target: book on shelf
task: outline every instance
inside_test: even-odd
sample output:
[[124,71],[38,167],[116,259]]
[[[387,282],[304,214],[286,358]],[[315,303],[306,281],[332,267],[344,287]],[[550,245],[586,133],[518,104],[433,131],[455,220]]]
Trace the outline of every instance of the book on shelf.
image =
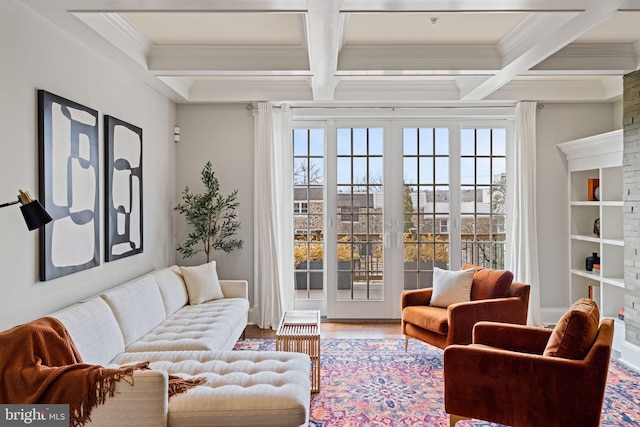
[[317,325],[318,317],[317,313],[313,312],[308,313],[304,312],[285,312],[284,323],[286,325]]

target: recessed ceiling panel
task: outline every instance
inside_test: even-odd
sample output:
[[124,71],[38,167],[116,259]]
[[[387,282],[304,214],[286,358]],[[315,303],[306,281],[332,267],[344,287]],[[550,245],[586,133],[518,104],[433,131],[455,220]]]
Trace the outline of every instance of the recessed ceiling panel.
[[249,13],[198,13],[188,12],[180,13],[158,12],[123,13],[122,15],[154,44],[223,44],[227,45],[242,44],[265,44],[298,45],[302,44],[302,14],[271,13],[267,14]]
[[363,13],[349,15],[346,32],[346,44],[358,45],[373,44],[494,44],[516,27],[527,15],[526,13]]
[[618,12],[606,21],[580,36],[575,42],[580,43],[633,43],[640,40],[640,12]]

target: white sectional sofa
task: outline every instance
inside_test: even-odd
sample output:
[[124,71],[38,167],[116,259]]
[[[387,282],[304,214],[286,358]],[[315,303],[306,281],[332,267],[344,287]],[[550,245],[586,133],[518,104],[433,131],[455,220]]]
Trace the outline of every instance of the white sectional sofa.
[[[82,357],[84,362],[111,367],[149,360],[151,370],[135,371],[132,384],[120,380],[116,387],[116,395],[92,410],[90,426],[299,426],[308,424],[310,396],[310,361],[308,356],[300,353],[276,352],[230,351],[246,327],[249,306],[247,281],[218,281],[224,297],[196,304],[189,304],[190,296],[179,267],[173,266],[149,274],[111,289],[95,297],[68,307],[51,315],[64,324]],[[205,377],[207,382],[168,399],[168,375],[176,375],[184,378]]]

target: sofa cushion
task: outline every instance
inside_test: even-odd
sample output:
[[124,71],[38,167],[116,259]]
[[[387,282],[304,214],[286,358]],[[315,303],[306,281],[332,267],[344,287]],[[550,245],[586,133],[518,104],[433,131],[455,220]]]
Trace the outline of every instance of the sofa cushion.
[[249,303],[247,299],[233,298],[226,298],[196,305],[186,305],[161,324],[127,347],[127,352],[181,350],[231,350],[246,326]]
[[208,263],[191,267],[180,266],[180,270],[186,284],[189,297],[189,304],[196,305],[208,301],[224,298],[220,285],[217,273],[215,260]]
[[123,335],[114,315],[106,302],[101,297],[95,297],[87,301],[75,304],[50,315],[63,323],[80,354],[84,363],[102,365],[106,365],[117,355],[125,350]]
[[555,327],[544,350],[543,355],[548,356],[579,360],[584,358],[593,344],[597,335],[599,324],[599,311],[597,305],[593,300],[586,298],[582,298],[574,303],[570,309],[564,314]]
[[101,296],[109,305],[122,331],[125,346],[128,346],[156,327],[166,319],[166,314],[163,301],[158,287],[154,279],[147,275],[106,291]]
[[497,270],[480,267],[470,264],[463,264],[463,269],[471,268],[475,269],[471,291],[471,300],[476,300],[500,298],[507,296],[514,276],[512,272],[505,270]]
[[162,297],[167,318],[188,303],[188,296],[185,284],[182,276],[179,267],[174,265],[168,268],[164,268],[158,271],[151,273],[150,276],[154,278],[159,289]]
[[447,308],[451,304],[470,301],[470,294],[475,270],[471,269],[455,271],[444,270],[434,266],[433,281],[433,291],[430,302],[431,306]]
[[403,309],[402,316],[403,321],[433,332],[443,335],[447,335],[448,331],[448,316],[447,309],[430,306],[408,306]]
[[150,361],[150,369],[161,370],[184,378],[205,377],[206,383],[181,394],[174,395],[169,401],[168,424],[172,426],[250,426],[298,426],[308,424],[310,396],[310,359],[306,354],[286,352],[263,351],[259,352],[249,351],[186,352],[173,351],[165,352],[126,353],[116,360],[121,364],[128,364],[140,361]]

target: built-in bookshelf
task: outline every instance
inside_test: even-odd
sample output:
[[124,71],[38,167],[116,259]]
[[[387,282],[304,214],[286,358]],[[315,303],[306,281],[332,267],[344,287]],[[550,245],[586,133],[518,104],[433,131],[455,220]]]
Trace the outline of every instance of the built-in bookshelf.
[[[615,131],[563,143],[557,146],[565,153],[568,162],[569,236],[570,264],[569,293],[572,302],[583,297],[590,297],[598,303],[601,316],[615,319],[614,349],[621,352],[625,337],[624,321],[619,318],[619,312],[624,306],[624,295],[625,291],[624,276],[623,199],[623,135],[622,130]],[[591,271],[586,270],[586,261],[594,252],[600,256],[599,269],[595,268]],[[599,218],[599,234],[594,224]]]

